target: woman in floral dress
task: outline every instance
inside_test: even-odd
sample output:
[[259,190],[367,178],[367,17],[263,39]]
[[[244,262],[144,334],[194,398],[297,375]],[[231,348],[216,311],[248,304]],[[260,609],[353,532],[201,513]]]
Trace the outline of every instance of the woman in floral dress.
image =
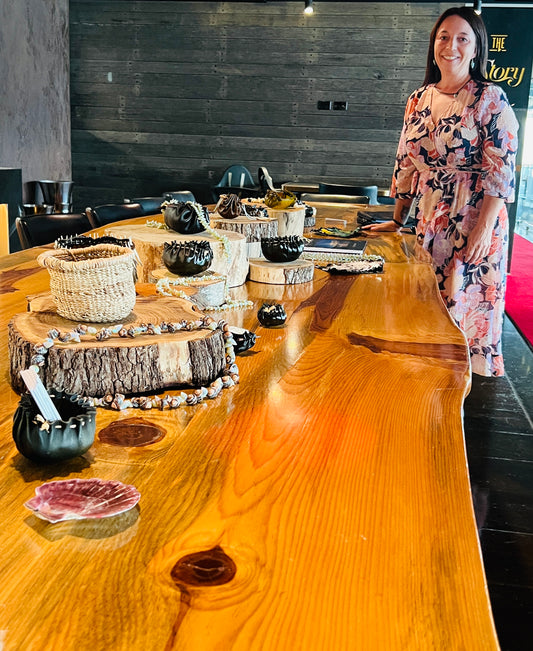
[[470,351],[472,371],[480,375],[499,376],[504,374],[501,340],[503,320],[508,240],[508,221],[505,203],[514,200],[515,166],[518,123],[503,90],[485,80],[487,56],[487,34],[481,18],[470,8],[461,7],[446,10],[432,30],[425,84],[408,98],[390,194],[397,197],[393,220],[367,227],[371,230],[384,231],[400,230],[411,208],[416,222],[417,243],[430,258],[436,273],[441,294],[451,315],[466,335]]

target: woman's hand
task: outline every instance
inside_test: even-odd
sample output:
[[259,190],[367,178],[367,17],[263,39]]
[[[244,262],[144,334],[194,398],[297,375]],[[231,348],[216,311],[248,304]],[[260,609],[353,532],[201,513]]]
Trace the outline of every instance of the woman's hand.
[[478,262],[487,257],[490,251],[492,236],[492,228],[486,226],[478,222],[469,235],[464,252],[464,262],[470,264]]
[[408,215],[411,203],[411,200],[396,199],[394,210],[393,219],[384,222],[366,225],[362,227],[362,230],[366,230],[378,232],[399,232],[406,220]]
[[467,237],[467,242],[464,251],[464,262],[468,264],[476,263],[487,257],[490,251],[494,227],[500,210],[504,204],[504,200],[497,197],[486,195],[483,200],[478,219],[476,223]]
[[362,227],[362,230],[365,230],[377,232],[399,232],[402,227],[397,224],[392,220],[387,221],[373,224],[369,224]]

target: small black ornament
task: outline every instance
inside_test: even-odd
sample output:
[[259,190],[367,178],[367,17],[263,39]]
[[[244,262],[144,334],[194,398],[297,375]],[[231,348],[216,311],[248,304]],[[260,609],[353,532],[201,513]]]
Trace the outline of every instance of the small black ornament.
[[256,337],[255,333],[245,329],[234,326],[229,326],[229,329],[235,342],[234,346],[234,350],[235,354],[239,354],[248,350],[254,346],[256,341]]
[[259,310],[257,314],[258,319],[261,324],[266,327],[274,327],[283,325],[285,323],[287,316],[284,308],[281,304],[275,303],[264,303]]

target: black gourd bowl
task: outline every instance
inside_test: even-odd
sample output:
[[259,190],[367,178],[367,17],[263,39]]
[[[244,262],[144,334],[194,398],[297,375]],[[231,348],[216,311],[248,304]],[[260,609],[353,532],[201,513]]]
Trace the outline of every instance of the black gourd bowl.
[[57,391],[49,393],[62,419],[47,423],[48,429],[43,426],[43,422],[36,419],[40,412],[31,394],[27,393],[22,396],[14,415],[12,431],[13,438],[18,451],[25,457],[34,461],[54,462],[73,458],[83,454],[91,447],[94,442],[96,427],[96,408],[81,404],[75,396],[71,396],[62,392]]
[[304,242],[303,238],[294,235],[270,238],[261,238],[261,249],[264,256],[268,261],[282,263],[295,261],[302,253],[304,249]]
[[201,212],[205,221],[209,223],[210,217],[208,209],[200,204],[189,202],[179,202],[175,204],[170,203],[165,206],[163,211],[164,221],[169,229],[182,234],[196,234],[205,231],[205,227],[200,221],[197,214],[197,210]]
[[213,260],[213,252],[210,243],[204,240],[181,242],[174,241],[172,242],[165,242],[162,257],[163,264],[171,273],[182,276],[191,276],[196,275],[208,269]]

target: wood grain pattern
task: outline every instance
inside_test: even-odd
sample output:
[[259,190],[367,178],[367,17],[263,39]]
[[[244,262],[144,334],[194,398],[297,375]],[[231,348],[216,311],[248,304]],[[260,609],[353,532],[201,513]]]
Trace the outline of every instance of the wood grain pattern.
[[[386,235],[370,240],[367,252],[392,251],[383,274],[338,278],[317,270],[313,282],[286,288],[250,283],[231,291],[254,301],[255,309],[227,316],[260,335],[254,348],[238,358],[241,382],[214,401],[172,412],[152,412],[146,417],[167,432],[164,438],[151,445],[128,448],[107,445],[98,439],[86,456],[55,467],[37,467],[17,454],[10,438],[10,419],[16,403],[6,381],[0,413],[0,507],[3,517],[1,536],[1,624],[8,650],[178,649],[182,650],[359,649],[377,651],[433,649],[481,651],[498,650],[488,599],[472,507],[461,422],[461,406],[469,385],[468,347],[439,299],[432,269],[414,260],[412,236]],[[35,518],[21,505],[45,479],[73,476],[111,478],[135,485],[141,491],[141,503],[132,511],[100,523],[84,521],[50,525]],[[282,329],[259,327],[255,310],[272,290],[283,292],[288,321]],[[0,312],[5,325],[11,310],[24,308],[24,294],[42,282],[44,270],[26,280],[20,275]],[[138,414],[97,411],[97,429]],[[19,260],[17,253],[0,265],[9,275]],[[1,356],[2,377],[6,377],[7,361]]]

